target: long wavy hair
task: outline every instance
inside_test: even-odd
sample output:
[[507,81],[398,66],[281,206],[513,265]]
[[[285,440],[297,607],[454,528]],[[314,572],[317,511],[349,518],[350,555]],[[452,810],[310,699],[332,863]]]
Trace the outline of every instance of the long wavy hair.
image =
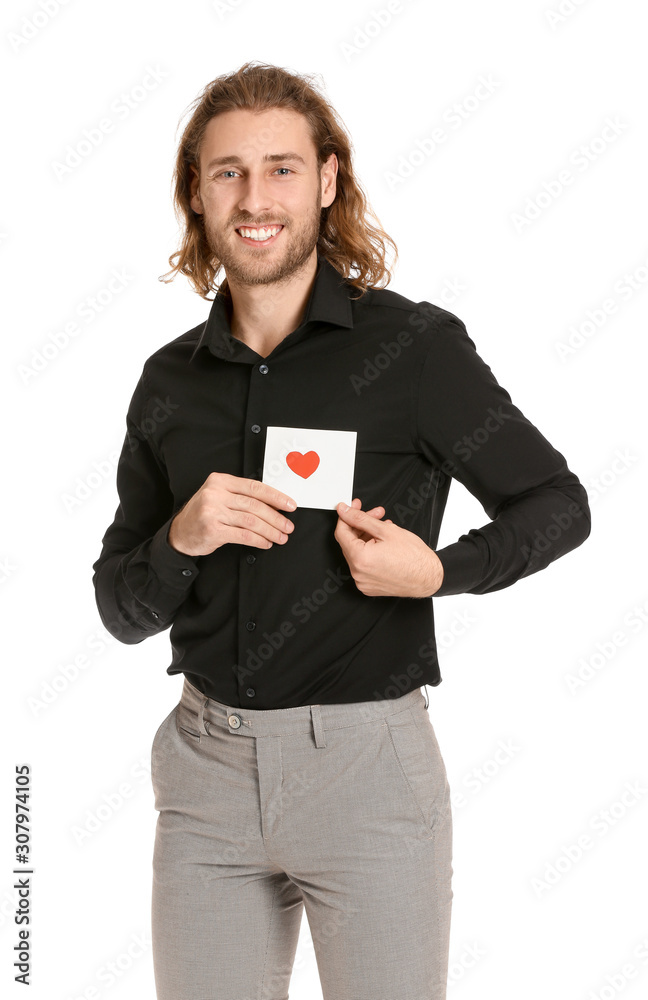
[[[195,291],[205,299],[214,288],[214,280],[222,266],[211,251],[206,237],[203,215],[194,212],[190,204],[191,166],[200,167],[199,155],[208,122],[219,114],[236,109],[263,111],[276,108],[290,109],[304,115],[317,153],[318,171],[333,152],[338,158],[335,199],[331,205],[322,209],[317,252],[327,259],[339,273],[364,295],[368,287],[382,287],[391,280],[392,275],[385,262],[387,242],[394,249],[394,261],[398,258],[397,246],[381,227],[353,170],[351,141],[339,116],[326,98],[312,83],[315,74],[298,75],[276,66],[255,61],[245,63],[234,73],[221,75],[209,83],[189,107],[193,112],[184,129],[177,153],[173,177],[173,200],[176,216],[180,222],[182,239],[180,249],[167,258],[172,269],[158,279],[165,282],[171,281],[178,272],[187,276]],[[227,292],[226,277],[219,286],[219,291]],[[367,215],[371,215],[377,226],[368,221]]]

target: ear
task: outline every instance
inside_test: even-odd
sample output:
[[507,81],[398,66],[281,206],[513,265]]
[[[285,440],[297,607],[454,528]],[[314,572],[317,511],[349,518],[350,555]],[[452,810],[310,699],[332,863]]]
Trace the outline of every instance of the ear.
[[200,180],[198,171],[195,165],[191,164],[190,169],[193,175],[190,181],[190,204],[195,213],[199,214],[203,214],[203,209],[199,189]]
[[337,190],[337,185],[336,181],[339,165],[336,153],[332,153],[323,165],[321,169],[321,177],[322,191],[321,208],[329,207],[335,199]]

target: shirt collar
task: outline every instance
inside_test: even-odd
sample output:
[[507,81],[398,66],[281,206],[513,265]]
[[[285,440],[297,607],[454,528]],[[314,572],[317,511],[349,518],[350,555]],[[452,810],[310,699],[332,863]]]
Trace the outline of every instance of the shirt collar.
[[[314,283],[300,326],[312,321],[321,321],[348,328],[353,328],[352,310],[350,296],[354,286],[347,284],[344,278],[324,256],[318,254],[318,266]],[[213,300],[209,315],[195,348],[190,358],[190,362],[200,349],[206,347],[216,356],[228,360],[236,360],[250,351],[249,347],[232,335],[226,306],[226,296],[219,291]]]

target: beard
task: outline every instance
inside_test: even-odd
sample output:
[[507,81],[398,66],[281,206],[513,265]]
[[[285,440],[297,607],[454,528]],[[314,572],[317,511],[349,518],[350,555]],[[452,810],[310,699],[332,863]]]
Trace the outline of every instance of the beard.
[[[203,214],[206,238],[214,260],[225,269],[228,285],[249,286],[271,284],[289,280],[307,264],[318,241],[321,224],[321,182],[319,183],[316,203],[303,221],[289,225],[285,224],[280,236],[281,247],[257,250],[242,242],[240,248],[232,247],[231,233],[237,241],[240,237],[234,231],[236,227],[232,225],[225,231],[216,227],[207,216]],[[271,221],[281,222],[275,216]]]

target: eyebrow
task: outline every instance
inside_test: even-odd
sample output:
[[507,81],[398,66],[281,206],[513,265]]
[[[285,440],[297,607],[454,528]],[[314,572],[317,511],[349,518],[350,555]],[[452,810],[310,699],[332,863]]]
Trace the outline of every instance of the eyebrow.
[[[303,157],[295,152],[284,152],[286,153],[266,154],[263,158],[263,162],[278,162],[288,160],[299,162],[304,166],[307,165]],[[238,155],[230,155],[228,156],[216,157],[209,162],[206,169],[209,171],[214,167],[230,164],[242,165],[243,161]]]

